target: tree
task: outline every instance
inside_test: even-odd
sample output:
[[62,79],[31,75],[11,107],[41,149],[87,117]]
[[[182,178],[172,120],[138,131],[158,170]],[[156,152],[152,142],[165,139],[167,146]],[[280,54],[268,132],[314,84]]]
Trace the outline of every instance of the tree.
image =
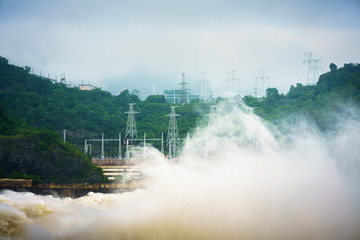
[[0,64],[8,64],[8,59],[5,58],[0,56]]
[[24,69],[27,73],[30,73],[31,69],[31,67],[27,66],[25,66]]
[[337,70],[337,66],[333,63],[332,62],[329,66],[329,67],[332,73],[333,72]]
[[147,102],[152,103],[165,103],[166,101],[165,96],[163,95],[151,95],[147,97],[146,100]]

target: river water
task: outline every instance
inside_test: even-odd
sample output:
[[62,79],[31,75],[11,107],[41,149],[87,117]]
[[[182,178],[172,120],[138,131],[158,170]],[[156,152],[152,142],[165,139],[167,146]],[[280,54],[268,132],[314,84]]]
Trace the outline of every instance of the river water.
[[142,165],[144,175],[149,176],[149,182],[146,188],[126,193],[103,194],[99,193],[90,193],[86,196],[76,199],[3,191],[0,195],[0,239],[257,239],[360,239],[360,125],[358,112],[352,109],[343,114],[344,118],[337,118],[338,131],[323,135],[310,123],[300,117],[288,119],[292,124],[283,124],[281,130],[265,124],[244,107],[228,109],[228,106],[218,106],[219,115],[211,126],[199,128],[192,138],[187,140],[181,156],[175,164],[163,158],[158,151],[149,147],[146,151],[148,162]]

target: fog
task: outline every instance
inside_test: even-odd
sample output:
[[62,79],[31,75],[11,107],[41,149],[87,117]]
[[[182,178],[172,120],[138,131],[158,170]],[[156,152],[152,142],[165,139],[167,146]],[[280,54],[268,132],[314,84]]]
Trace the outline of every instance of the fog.
[[233,0],[210,1],[198,0],[169,1],[159,0],[149,2],[144,0],[130,1],[63,0],[58,2],[39,0],[25,1],[0,0],[0,55],[8,59],[11,64],[31,67],[34,73],[59,79],[62,74],[66,73],[66,80],[74,84],[89,83],[117,95],[124,89],[140,89],[142,99],[153,93],[152,86],[156,86],[157,92],[177,88],[181,78],[181,73],[186,72],[186,79],[193,94],[199,94],[198,84],[200,72],[207,72],[206,77],[211,80],[214,96],[223,96],[229,71],[236,70],[241,86],[240,92],[242,96],[254,93],[253,88],[258,69],[265,69],[270,80],[265,87],[276,87],[281,92],[287,92],[291,85],[298,83],[306,84],[307,66],[303,64],[304,52],[314,52],[314,59],[321,59],[323,69],[319,73],[327,72],[330,63],[334,63],[340,68],[344,63],[359,62],[360,20],[360,5],[358,0],[339,1],[335,0],[270,1],[260,0],[253,1]]
[[360,123],[358,110],[349,107],[337,120],[337,127],[326,134],[320,132],[313,124],[302,117],[294,116],[289,124],[285,123],[279,128],[266,123],[241,103],[226,104],[216,106],[216,116],[210,125],[202,126],[187,140],[177,161],[168,161],[155,149],[148,147],[145,151],[149,161],[141,165],[144,175],[149,176],[147,187],[132,192],[107,194],[95,193],[76,199],[3,191],[0,195],[0,234],[3,238],[28,239],[328,239],[360,239],[360,147]]

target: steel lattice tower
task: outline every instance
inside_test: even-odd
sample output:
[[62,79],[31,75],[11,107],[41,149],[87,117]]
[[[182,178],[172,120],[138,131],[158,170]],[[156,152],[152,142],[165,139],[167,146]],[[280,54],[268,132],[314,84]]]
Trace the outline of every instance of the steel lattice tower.
[[129,103],[129,111],[124,113],[128,114],[127,125],[125,136],[125,140],[127,138],[133,139],[134,137],[138,138],[137,134],[135,118],[135,114],[139,112],[134,111],[133,106],[137,103]]
[[209,119],[208,125],[210,126],[214,124],[215,120],[215,106],[210,106],[210,113],[206,115],[210,118]]
[[229,77],[226,80],[226,89],[228,97],[233,97],[237,95],[240,95],[240,78],[235,77],[236,73],[236,71],[234,70],[228,72]]
[[178,130],[176,117],[181,115],[176,114],[175,111],[176,106],[172,106],[171,108],[171,112],[168,116],[170,117],[168,132],[167,141],[167,145],[169,148],[169,158],[175,158],[176,156],[176,147],[178,146],[179,142]]
[[302,62],[305,63],[307,63],[308,68],[307,77],[307,84],[310,85],[315,85],[318,79],[319,75],[319,69],[321,69],[321,59],[313,59],[312,54],[313,56],[313,52],[306,52],[304,55],[306,59]]
[[182,73],[182,82],[178,84],[181,85],[181,90],[180,88],[181,93],[180,98],[180,103],[189,103],[189,96],[188,91],[189,89],[185,86],[189,84],[190,83],[185,82],[185,73]]
[[208,102],[211,101],[211,97],[212,93],[211,87],[210,80],[206,79],[205,76],[206,72],[202,72],[204,73],[201,73],[202,80],[200,80],[200,101],[204,102]]
[[[260,93],[259,92],[259,97],[265,96],[266,94],[266,86],[265,82],[269,80],[269,77],[265,75],[265,69],[260,69],[256,72],[258,73],[258,77],[256,77],[255,82],[255,97],[257,97],[258,89]],[[260,89],[259,88],[258,86],[260,86]]]
[[258,85],[255,79],[254,90],[254,97],[257,98],[258,96],[258,89],[259,91]]

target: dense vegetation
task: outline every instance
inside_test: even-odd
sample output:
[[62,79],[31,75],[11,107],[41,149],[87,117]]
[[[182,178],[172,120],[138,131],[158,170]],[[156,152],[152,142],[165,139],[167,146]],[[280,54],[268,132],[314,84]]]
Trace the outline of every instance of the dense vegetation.
[[[67,131],[67,140],[76,145],[79,149],[83,149],[84,139],[95,138],[100,138],[103,131],[106,138],[117,138],[119,133],[125,134],[127,118],[125,113],[128,109],[128,103],[137,103],[134,108],[135,111],[140,112],[136,115],[137,131],[140,139],[145,131],[148,138],[160,138],[163,131],[166,140],[169,119],[166,115],[170,113],[170,104],[166,102],[164,96],[149,96],[145,101],[141,101],[137,96],[132,94],[128,90],[122,91],[119,95],[114,96],[107,92],[100,89],[96,89],[91,91],[82,91],[77,88],[69,88],[60,83],[55,84],[46,79],[30,74],[30,67],[23,68],[8,64],[7,59],[1,57],[0,64],[0,101],[5,112],[10,116],[17,119],[22,123],[35,127],[43,127],[58,132],[60,135],[65,128]],[[199,109],[207,106],[199,107],[199,104],[194,103],[187,105],[180,105],[176,112],[181,115],[178,120],[178,124],[180,137],[184,137],[189,130],[195,127],[200,115]],[[160,149],[160,142],[154,143]]]
[[[117,138],[120,132],[124,137],[126,127],[128,103],[136,103],[134,110],[139,112],[136,116],[136,120],[139,139],[145,131],[148,138],[159,138],[163,132],[166,139],[169,118],[165,115],[170,114],[170,104],[166,102],[164,96],[157,95],[149,96],[146,100],[142,101],[135,95],[126,90],[115,96],[100,89],[89,91],[82,91],[77,88],[69,88],[60,83],[53,83],[47,79],[30,74],[31,68],[27,66],[23,68],[8,64],[8,59],[0,57],[0,177],[24,177],[49,181],[75,181],[80,179],[97,180],[101,179],[101,174],[81,152],[83,149],[84,139],[101,138],[101,132],[105,133],[105,138]],[[332,128],[335,116],[328,113],[341,113],[345,102],[360,107],[360,64],[345,64],[343,68],[337,69],[336,64],[330,64],[330,72],[321,75],[316,85],[307,85],[297,84],[291,87],[287,94],[280,94],[276,88],[268,88],[265,97],[261,98],[246,95],[243,99],[246,104],[254,108],[254,112],[266,120],[279,124],[293,114],[302,114],[313,120],[321,130],[326,131]],[[194,129],[204,114],[209,112],[209,105],[197,102],[178,106],[177,113],[181,115],[178,119],[180,137],[185,137],[186,133]],[[67,139],[69,143],[64,144],[58,134],[63,132],[63,128],[67,130]],[[156,147],[160,148],[160,142],[152,142]]]
[[0,178],[19,178],[32,179],[38,181],[64,182],[83,181],[96,181],[103,180],[102,170],[94,166],[89,158],[87,158],[80,152],[67,143],[64,144],[56,133],[43,128],[34,128],[26,125],[8,116],[0,109]]
[[280,94],[276,88],[268,88],[266,91],[266,97],[262,98],[255,98],[252,96],[245,96],[244,101],[248,106],[255,107],[254,112],[263,118],[274,123],[278,123],[288,118],[288,116],[295,114],[300,114],[304,115],[315,122],[322,131],[330,130],[335,122],[334,119],[344,111],[344,104],[351,105],[356,107],[360,107],[360,64],[344,64],[343,68],[337,69],[336,65],[332,63],[330,66],[331,71],[320,76],[318,83],[315,85],[308,85],[296,84],[296,86],[292,86],[287,94]]
[[[96,89],[92,91],[82,91],[77,88],[69,88],[59,83],[53,83],[47,79],[30,74],[30,67],[19,67],[9,64],[7,59],[0,56],[0,177],[23,178],[30,178],[41,181],[78,181],[82,180],[91,181],[101,180],[102,176],[101,171],[92,164],[89,157],[85,157],[82,151],[85,138],[99,138],[104,131],[106,138],[116,138],[119,132],[125,133],[127,117],[125,113],[128,109],[128,103],[137,103],[135,110],[139,112],[136,116],[139,138],[145,131],[148,138],[160,137],[163,131],[166,139],[168,123],[167,115],[170,111],[170,105],[165,101],[164,96],[149,96],[145,101],[141,101],[136,95],[131,94],[126,89],[117,96],[113,96],[109,93],[100,89]],[[186,121],[179,121],[180,134],[184,137],[188,130],[194,127],[200,114],[193,111],[193,105],[179,106],[178,111]],[[59,134],[63,129],[67,129],[67,143],[64,144]],[[156,143],[160,149],[160,142]],[[71,144],[75,144],[76,150]]]

